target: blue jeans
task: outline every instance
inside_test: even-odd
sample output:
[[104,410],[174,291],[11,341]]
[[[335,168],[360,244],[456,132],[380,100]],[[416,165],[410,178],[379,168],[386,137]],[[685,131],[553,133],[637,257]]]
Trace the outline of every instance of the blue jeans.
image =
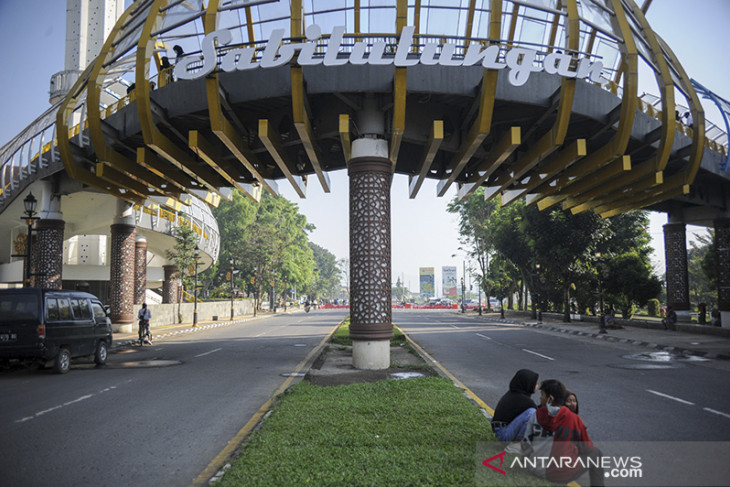
[[530,417],[536,413],[536,408],[528,408],[507,425],[494,428],[494,433],[498,440],[507,443],[517,440],[521,440],[525,433],[527,424]]

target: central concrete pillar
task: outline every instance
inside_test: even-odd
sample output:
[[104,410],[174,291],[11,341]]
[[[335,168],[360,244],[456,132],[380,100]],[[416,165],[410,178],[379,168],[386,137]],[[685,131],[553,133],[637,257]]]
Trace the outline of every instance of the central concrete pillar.
[[148,244],[146,238],[140,235],[136,237],[135,248],[135,259],[134,282],[134,304],[141,304],[145,302],[145,297],[147,281],[147,250]]
[[391,282],[391,252],[390,191],[392,176],[392,165],[387,156],[387,141],[379,139],[367,138],[354,141],[352,151],[353,157],[347,165],[350,184],[350,245],[351,313],[350,336],[353,341],[353,367],[360,369],[378,370],[390,368],[390,341],[392,335]]
[[35,284],[37,287],[49,289],[62,289],[62,272],[63,250],[64,233],[65,223],[63,220],[51,219],[39,219],[36,225],[37,238],[34,244],[37,249],[37,272]]
[[134,298],[135,243],[136,237],[136,226],[134,221],[132,205],[119,199],[117,209],[118,213],[111,228],[110,290],[110,306],[111,310],[110,317],[113,323],[128,325],[119,331],[131,331],[135,318],[133,310]]
[[667,306],[672,306],[676,312],[679,321],[690,322],[690,317],[689,313],[690,307],[688,267],[686,241],[686,225],[682,223],[669,223],[663,226],[664,231],[666,274]]
[[730,218],[721,218],[714,221],[714,225],[716,244],[716,259],[718,282],[718,307],[721,317],[721,324],[723,328],[730,328]]

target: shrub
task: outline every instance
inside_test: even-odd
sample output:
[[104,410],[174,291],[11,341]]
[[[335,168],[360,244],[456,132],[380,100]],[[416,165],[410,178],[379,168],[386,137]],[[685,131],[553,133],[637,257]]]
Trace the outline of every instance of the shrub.
[[647,304],[647,311],[649,316],[655,317],[659,316],[660,308],[660,304],[658,299],[650,299]]

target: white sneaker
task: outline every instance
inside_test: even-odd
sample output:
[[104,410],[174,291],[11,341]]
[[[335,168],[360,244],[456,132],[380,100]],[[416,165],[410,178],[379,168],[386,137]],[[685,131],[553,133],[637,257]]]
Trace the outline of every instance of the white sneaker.
[[520,441],[514,441],[505,447],[504,451],[507,453],[522,454],[522,446]]

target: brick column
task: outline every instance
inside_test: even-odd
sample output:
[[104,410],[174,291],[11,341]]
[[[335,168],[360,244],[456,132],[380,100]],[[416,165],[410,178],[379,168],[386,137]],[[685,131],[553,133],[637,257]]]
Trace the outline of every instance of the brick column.
[[162,299],[163,304],[176,303],[178,302],[179,285],[178,284],[178,269],[176,265],[163,265],[164,275]]
[[35,272],[40,275],[35,276],[35,287],[51,289],[62,289],[62,272],[64,231],[65,223],[63,220],[51,219],[39,219],[35,226],[33,248],[36,260]]
[[134,304],[140,304],[145,302],[145,296],[147,280],[146,274],[147,266],[147,240],[142,236],[137,236],[135,244],[135,259],[134,282]]
[[680,319],[686,314],[687,316],[690,309],[687,254],[686,243],[686,225],[683,223],[669,223],[663,226],[664,231],[666,272],[667,306],[673,306]]
[[716,244],[716,260],[718,280],[718,308],[721,314],[721,321],[724,328],[730,327],[730,219],[726,218],[723,218],[714,220],[714,225]]
[[353,366],[362,369],[384,369],[390,367],[390,354],[389,341],[392,337],[391,278],[391,243],[390,190],[392,175],[392,164],[387,158],[362,156],[352,159],[348,164],[350,187],[350,245],[351,313],[350,336],[353,340]]
[[111,250],[110,273],[110,296],[111,318],[113,323],[133,323],[135,319],[133,311],[134,293],[135,250],[136,226],[125,223],[116,223],[111,226]]

